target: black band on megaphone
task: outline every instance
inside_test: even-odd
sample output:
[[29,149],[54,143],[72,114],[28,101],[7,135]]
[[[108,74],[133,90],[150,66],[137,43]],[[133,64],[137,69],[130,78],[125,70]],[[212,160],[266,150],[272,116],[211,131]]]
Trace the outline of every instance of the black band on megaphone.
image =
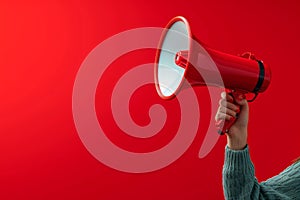
[[258,92],[260,89],[263,83],[265,75],[265,70],[263,62],[259,60],[257,60],[259,67],[259,74],[258,81],[253,91],[253,93],[258,93]]

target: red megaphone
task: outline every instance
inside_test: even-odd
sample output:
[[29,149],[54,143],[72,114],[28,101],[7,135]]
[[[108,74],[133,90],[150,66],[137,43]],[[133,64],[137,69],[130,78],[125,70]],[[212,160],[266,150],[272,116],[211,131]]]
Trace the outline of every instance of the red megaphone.
[[[192,85],[225,87],[234,96],[242,94],[255,94],[254,98],[248,101],[253,101],[258,94],[266,90],[270,83],[271,77],[271,71],[269,67],[265,65],[262,61],[257,59],[250,53],[246,53],[241,56],[236,56],[217,51],[208,47],[202,43],[195,37],[191,33],[190,27],[188,21],[183,17],[179,16],[172,19],[167,25],[161,37],[157,52],[155,64],[155,83],[157,91],[160,97],[164,99],[171,99],[183,88]],[[237,118],[233,118],[228,121],[218,121],[217,124],[219,134],[225,134]]]

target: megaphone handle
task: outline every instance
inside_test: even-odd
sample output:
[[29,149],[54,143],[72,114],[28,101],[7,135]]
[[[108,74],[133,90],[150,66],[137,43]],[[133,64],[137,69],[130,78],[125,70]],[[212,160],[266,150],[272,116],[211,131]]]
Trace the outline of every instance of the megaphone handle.
[[[235,122],[237,120],[238,114],[237,117],[233,117],[229,120],[220,120],[216,122],[216,127],[217,125],[218,131],[217,131],[220,135],[224,135],[224,134],[229,132],[229,130],[231,127]],[[238,97],[240,95],[245,93],[233,90],[230,90],[226,89],[226,91],[229,95],[233,96],[233,101],[230,101],[236,105],[236,106],[240,107],[235,101],[234,99]],[[239,114],[240,110],[239,108],[239,111],[236,113]]]

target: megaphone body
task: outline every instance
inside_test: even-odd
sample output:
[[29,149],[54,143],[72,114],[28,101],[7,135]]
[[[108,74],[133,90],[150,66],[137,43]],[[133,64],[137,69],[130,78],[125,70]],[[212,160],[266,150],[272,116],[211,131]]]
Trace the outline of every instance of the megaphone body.
[[[257,59],[250,53],[246,53],[241,56],[235,56],[212,49],[200,42],[197,38],[192,35],[188,21],[184,18],[179,16],[172,19],[168,24],[161,37],[157,52],[155,64],[155,83],[157,91],[160,97],[164,99],[172,99],[183,88],[189,86],[212,86],[223,87],[230,91],[233,96],[237,95],[250,93],[255,94],[254,99],[258,93],[264,92],[269,86],[271,78],[271,69],[261,61]],[[217,122],[218,130],[220,134],[226,133],[237,118],[227,121],[221,121]]]

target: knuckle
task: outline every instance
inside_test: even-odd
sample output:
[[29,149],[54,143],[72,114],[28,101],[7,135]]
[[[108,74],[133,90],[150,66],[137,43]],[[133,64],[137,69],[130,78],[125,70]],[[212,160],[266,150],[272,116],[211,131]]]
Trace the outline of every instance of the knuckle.
[[220,99],[219,101],[219,105],[223,105],[222,104],[223,99]]
[[220,108],[220,112],[224,113],[228,112],[227,111],[226,107],[222,106]]
[[217,122],[220,118],[220,114],[218,112],[215,117],[215,119]]
[[221,95],[222,98],[225,99],[227,95],[226,92],[222,92]]
[[235,117],[236,116],[236,112],[232,111],[231,112],[231,116]]
[[221,99],[219,103],[221,103],[219,104],[225,107],[227,107],[227,101],[225,99]]

